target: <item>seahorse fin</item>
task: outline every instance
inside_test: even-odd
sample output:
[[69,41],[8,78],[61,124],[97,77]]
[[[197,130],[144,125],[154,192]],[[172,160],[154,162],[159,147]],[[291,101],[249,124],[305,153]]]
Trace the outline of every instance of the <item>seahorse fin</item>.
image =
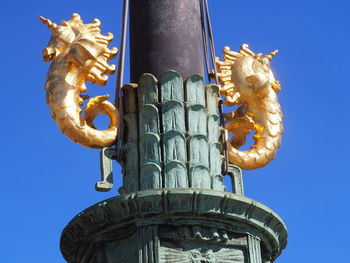
[[98,104],[100,104],[107,100],[110,97],[109,94],[107,94],[105,95],[97,96],[93,98],[90,99],[86,107],[85,111],[89,111],[90,109],[95,107]]

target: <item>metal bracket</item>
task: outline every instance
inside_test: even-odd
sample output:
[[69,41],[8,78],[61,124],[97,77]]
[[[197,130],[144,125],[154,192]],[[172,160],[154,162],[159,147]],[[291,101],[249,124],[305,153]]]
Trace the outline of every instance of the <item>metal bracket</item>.
[[228,170],[227,175],[230,176],[232,185],[232,192],[235,194],[244,196],[244,189],[243,184],[242,171],[239,167],[235,165],[229,164],[228,166]]
[[114,148],[103,148],[100,153],[100,162],[101,178],[101,182],[97,182],[95,186],[96,191],[102,192],[106,192],[111,190],[113,186],[113,175],[112,160],[114,160],[117,153],[117,150]]

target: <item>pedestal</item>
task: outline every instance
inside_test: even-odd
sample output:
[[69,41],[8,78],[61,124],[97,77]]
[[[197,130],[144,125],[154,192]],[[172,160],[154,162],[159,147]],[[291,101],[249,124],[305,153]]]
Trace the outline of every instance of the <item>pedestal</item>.
[[273,262],[285,247],[287,240],[287,230],[282,220],[271,210],[265,206],[251,199],[230,193],[210,190],[190,189],[175,189],[171,190],[148,190],[112,198],[94,205],[77,215],[68,225],[63,232],[61,240],[61,250],[68,263],[120,263],[124,262],[137,263],[207,262],[244,263],[262,263]]

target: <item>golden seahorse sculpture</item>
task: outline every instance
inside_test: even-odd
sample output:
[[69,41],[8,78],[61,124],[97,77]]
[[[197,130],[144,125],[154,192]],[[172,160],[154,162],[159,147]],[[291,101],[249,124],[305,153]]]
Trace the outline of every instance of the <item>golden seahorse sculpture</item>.
[[[243,44],[238,52],[231,51],[229,47],[225,47],[223,51],[224,61],[221,61],[216,57],[216,63],[218,70],[218,78],[221,85],[220,93],[224,98],[224,104],[229,107],[240,106],[230,113],[224,114],[225,120],[225,129],[228,134],[227,138],[231,137],[227,143],[229,162],[237,165],[245,170],[251,170],[263,167],[273,159],[281,143],[281,138],[283,131],[283,126],[282,121],[283,117],[277,95],[280,90],[280,83],[275,78],[270,68],[270,62],[277,53],[277,50],[265,56],[261,54],[254,54],[249,48],[247,44]],[[252,130],[256,133],[253,135],[254,143],[248,151],[242,151],[238,149],[245,144],[247,135],[249,135]]]
[[[82,117],[82,109],[83,101],[89,98],[89,96],[81,94],[87,91],[84,81],[89,81],[103,87],[109,78],[104,74],[113,74],[115,70],[115,65],[108,65],[108,61],[117,55],[117,48],[108,49],[108,44],[113,38],[113,34],[102,35],[100,28],[100,21],[95,18],[91,24],[84,24],[79,14],[74,13],[70,21],[62,21],[62,26],[57,25],[50,20],[40,16],[41,21],[52,31],[52,36],[49,42],[48,47],[43,50],[43,58],[45,62],[52,61],[47,75],[45,89],[47,93],[46,97],[52,117],[56,122],[62,132],[73,141],[83,146],[91,148],[103,148],[112,145],[116,139],[118,121],[116,109],[113,104],[108,101],[109,95],[100,96],[90,99],[85,109],[84,117]],[[104,130],[100,130],[96,129],[93,122],[96,116],[101,113],[107,115],[110,120],[108,129]]]

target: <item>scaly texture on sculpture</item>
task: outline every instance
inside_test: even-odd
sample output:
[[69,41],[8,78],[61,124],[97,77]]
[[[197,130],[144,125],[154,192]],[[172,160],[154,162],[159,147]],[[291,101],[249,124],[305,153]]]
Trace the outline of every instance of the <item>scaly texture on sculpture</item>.
[[[274,158],[277,150],[280,146],[283,129],[282,121],[283,117],[280,106],[278,102],[277,94],[280,90],[280,83],[275,79],[270,67],[270,62],[277,53],[277,50],[263,57],[262,54],[255,54],[249,49],[248,45],[243,44],[240,49],[239,53],[231,51],[229,47],[225,47],[223,51],[224,61],[216,60],[219,81],[222,86],[219,93],[224,97],[224,104],[229,107],[240,105],[238,108],[229,113],[223,115],[226,119],[225,126],[227,133],[231,133],[232,137],[227,142],[229,162],[239,166],[245,170],[251,170],[263,167]],[[244,151],[238,149],[246,143],[246,137],[252,130],[256,133],[253,135],[254,143],[249,151]]]
[[[113,38],[113,34],[102,35],[100,28],[100,21],[95,18],[91,24],[84,24],[80,18],[79,14],[73,14],[71,20],[67,21],[62,21],[62,27],[43,17],[39,17],[44,24],[52,31],[52,36],[49,42],[48,47],[43,50],[43,57],[44,61],[52,61],[46,80],[45,89],[47,93],[47,102],[49,106],[52,117],[57,123],[61,131],[69,138],[73,141],[81,145],[91,148],[103,148],[112,145],[116,139],[117,133],[117,115],[116,110],[113,104],[107,101],[109,95],[100,96],[90,99],[85,109],[84,117],[82,117],[82,110],[83,100],[89,98],[89,96],[81,94],[87,91],[85,84],[87,80],[100,86],[104,86],[108,78],[105,74],[113,74],[115,70],[115,65],[108,65],[108,61],[114,57],[118,52],[117,48],[108,49],[108,44]],[[110,122],[108,129],[104,130],[100,130],[96,129],[93,122],[96,116],[101,113],[109,116]]]

